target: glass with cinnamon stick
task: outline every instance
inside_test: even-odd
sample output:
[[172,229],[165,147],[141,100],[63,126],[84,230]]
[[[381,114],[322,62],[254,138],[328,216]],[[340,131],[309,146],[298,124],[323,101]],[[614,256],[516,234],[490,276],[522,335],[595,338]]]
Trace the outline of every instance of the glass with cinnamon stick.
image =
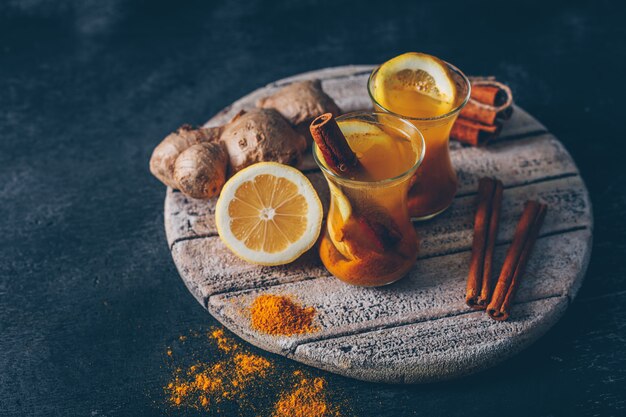
[[[409,215],[415,220],[427,220],[443,212],[452,202],[457,190],[457,178],[450,158],[449,147],[449,134],[459,113],[468,101],[470,94],[470,83],[466,76],[454,66],[429,55],[416,53],[407,53],[384,63],[373,71],[368,81],[368,91],[375,110],[393,114],[409,121],[417,127],[423,134],[427,150],[424,160],[416,173],[414,182],[409,191]],[[434,68],[439,68],[440,74],[439,79],[444,79],[450,87],[449,103],[434,98],[440,85],[431,86],[437,77],[425,72]],[[424,60],[426,70],[406,68],[406,61],[418,61],[417,67]],[[385,71],[386,66],[397,68]]]
[[334,119],[331,114],[324,114],[313,121],[310,128],[315,142],[313,154],[329,185],[331,198],[327,219],[319,245],[319,252],[322,262],[333,275],[350,284],[365,286],[379,286],[389,284],[403,277],[415,263],[418,251],[418,239],[408,213],[407,194],[413,175],[424,157],[424,141],[421,133],[414,125],[398,117],[389,114],[360,112],[345,115]]

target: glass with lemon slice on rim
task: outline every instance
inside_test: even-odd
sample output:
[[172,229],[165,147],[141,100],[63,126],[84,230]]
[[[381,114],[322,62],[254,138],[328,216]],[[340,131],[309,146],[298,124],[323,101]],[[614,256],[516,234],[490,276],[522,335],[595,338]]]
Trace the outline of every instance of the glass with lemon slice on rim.
[[427,54],[409,52],[387,61],[373,71],[368,82],[368,91],[374,106],[375,110],[393,114],[409,121],[422,132],[426,145],[426,153],[423,162],[415,174],[414,183],[410,189],[408,202],[410,215],[414,220],[424,220],[429,219],[444,211],[452,202],[457,189],[457,178],[449,155],[449,134],[458,114],[470,97],[470,83],[466,76],[454,66]]
[[418,239],[408,213],[407,194],[412,178],[424,155],[424,143],[422,135],[414,125],[391,114],[358,112],[336,118],[337,124],[360,163],[362,171],[353,177],[342,176],[329,168],[316,145],[313,154],[328,183],[331,196],[330,207],[319,245],[320,257],[326,268],[336,277],[350,284],[365,286],[377,286],[389,284],[403,277],[416,262],[418,250]]

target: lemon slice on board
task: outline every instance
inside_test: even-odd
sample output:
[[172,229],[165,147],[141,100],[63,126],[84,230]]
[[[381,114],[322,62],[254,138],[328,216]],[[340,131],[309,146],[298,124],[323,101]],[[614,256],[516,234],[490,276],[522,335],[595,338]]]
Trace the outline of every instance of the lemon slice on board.
[[278,265],[292,262],[314,245],[320,233],[323,211],[318,195],[308,179],[298,170],[289,166],[272,162],[262,162],[253,165],[237,173],[224,186],[216,206],[216,223],[219,236],[226,246],[237,256],[249,262],[262,265]]
[[[429,103],[430,107],[435,107],[436,113],[445,114],[452,109],[456,99],[456,87],[446,64],[436,57],[426,54],[414,52],[409,52],[391,59],[380,66],[374,80],[373,96],[382,106],[395,112],[394,108],[403,107],[408,107],[408,103],[398,103],[406,100],[406,94],[404,100],[397,98],[407,92],[421,94],[435,101]],[[419,117],[420,115],[407,114],[405,115]]]

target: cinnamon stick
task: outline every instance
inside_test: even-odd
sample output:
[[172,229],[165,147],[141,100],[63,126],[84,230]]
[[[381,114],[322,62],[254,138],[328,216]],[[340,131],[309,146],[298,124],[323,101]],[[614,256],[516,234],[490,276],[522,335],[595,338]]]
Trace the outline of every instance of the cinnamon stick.
[[513,109],[511,106],[505,107],[498,107],[482,103],[474,99],[470,99],[460,113],[461,117],[479,122],[488,125],[493,125],[497,119],[507,120],[512,114]]
[[491,296],[491,292],[493,287],[492,282],[493,256],[498,233],[500,216],[503,196],[503,183],[499,180],[495,180],[491,210],[491,215],[488,232],[485,253],[481,291],[476,303],[482,309],[486,308]]
[[497,119],[507,120],[512,114],[513,109],[512,104],[512,93],[508,86],[493,80],[473,80],[470,98],[460,114],[462,117],[488,125],[493,125]]
[[459,117],[453,126],[450,137],[459,141],[474,146],[478,146],[496,138],[501,129],[502,121],[510,118],[513,111],[513,100],[511,91],[509,87],[496,81],[493,77],[475,77],[471,79],[472,89],[470,98],[465,106],[461,111]]
[[478,81],[472,83],[472,87],[470,97],[475,100],[482,103],[497,106],[504,104],[508,98],[505,90],[499,86],[497,82],[491,80],[489,83]]
[[487,125],[461,117],[459,117],[456,121],[452,128],[450,135],[452,138],[464,143],[474,146],[480,146],[496,138],[503,126],[499,123],[492,125]]
[[333,116],[332,113],[326,113],[319,116],[312,121],[310,125],[310,132],[324,159],[329,168],[339,175],[348,176],[353,176],[359,172],[361,165],[356,155],[350,147]]
[[499,321],[503,321],[509,318],[510,314],[510,307],[536,240],[545,217],[547,210],[547,206],[536,201],[527,201],[525,205],[523,213],[518,223],[513,240],[507,252],[506,257],[491,300],[487,308],[488,315],[493,319]]
[[487,233],[489,222],[491,215],[491,203],[494,185],[490,178],[483,178],[479,181],[478,202],[474,224],[474,235],[472,245],[471,259],[466,291],[466,301],[467,305],[473,308],[478,308],[477,298],[479,294],[482,282],[484,263],[484,255],[486,247]]
[[492,285],[491,284],[493,256],[498,229],[503,191],[503,185],[501,181],[491,178],[481,178],[479,182],[478,201],[474,225],[474,234],[471,259],[466,291],[466,304],[475,309],[485,309],[490,298]]
[[496,107],[509,107],[512,103],[512,92],[508,86],[495,80],[495,79],[491,77],[485,78],[473,78],[471,81],[471,89],[470,98],[484,104]]

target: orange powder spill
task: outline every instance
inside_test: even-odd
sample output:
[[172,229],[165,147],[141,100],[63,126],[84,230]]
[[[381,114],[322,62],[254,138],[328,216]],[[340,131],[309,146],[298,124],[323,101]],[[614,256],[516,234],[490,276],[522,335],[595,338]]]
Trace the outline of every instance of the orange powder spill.
[[265,378],[272,365],[267,359],[243,350],[235,341],[225,336],[223,330],[217,329],[209,333],[209,338],[215,341],[219,350],[226,353],[237,352],[232,354],[226,355],[225,359],[212,363],[198,362],[185,369],[175,368],[173,379],[164,387],[170,404],[176,406],[184,406],[198,409],[202,408],[207,409],[220,403],[224,400],[238,400],[245,394],[245,390],[257,379]]
[[[273,362],[261,356],[252,353],[246,347],[227,335],[222,329],[212,329],[206,334],[208,339],[203,339],[200,333],[193,334],[189,342],[207,340],[218,349],[217,357],[210,361],[197,360],[186,366],[174,368],[170,381],[164,388],[168,405],[178,409],[190,408],[198,410],[205,410],[217,415],[233,415],[239,408],[239,412],[255,410],[256,415],[267,415],[273,417],[341,417],[339,406],[331,399],[326,380],[320,377],[313,377],[299,370],[278,375]],[[299,324],[310,330],[314,311],[292,304],[290,305],[309,318]],[[169,346],[165,352],[169,360],[176,361],[177,356]],[[181,342],[186,343],[187,337],[180,337]]]
[[260,331],[272,335],[281,335],[290,336],[296,334],[308,333],[316,330],[313,326],[313,321],[316,311],[313,307],[303,307],[293,301],[288,297],[275,295],[261,295],[256,297],[250,308],[252,327]]
[[226,337],[223,329],[215,329],[208,334],[209,338],[214,340],[217,342],[218,348],[222,351],[227,353],[239,347],[237,343],[233,339]]
[[304,377],[301,371],[295,371],[294,375],[298,377],[298,381],[292,389],[282,394],[275,407],[272,417],[340,417],[340,413],[336,408],[332,407],[327,397],[326,382],[323,378],[308,378]]

